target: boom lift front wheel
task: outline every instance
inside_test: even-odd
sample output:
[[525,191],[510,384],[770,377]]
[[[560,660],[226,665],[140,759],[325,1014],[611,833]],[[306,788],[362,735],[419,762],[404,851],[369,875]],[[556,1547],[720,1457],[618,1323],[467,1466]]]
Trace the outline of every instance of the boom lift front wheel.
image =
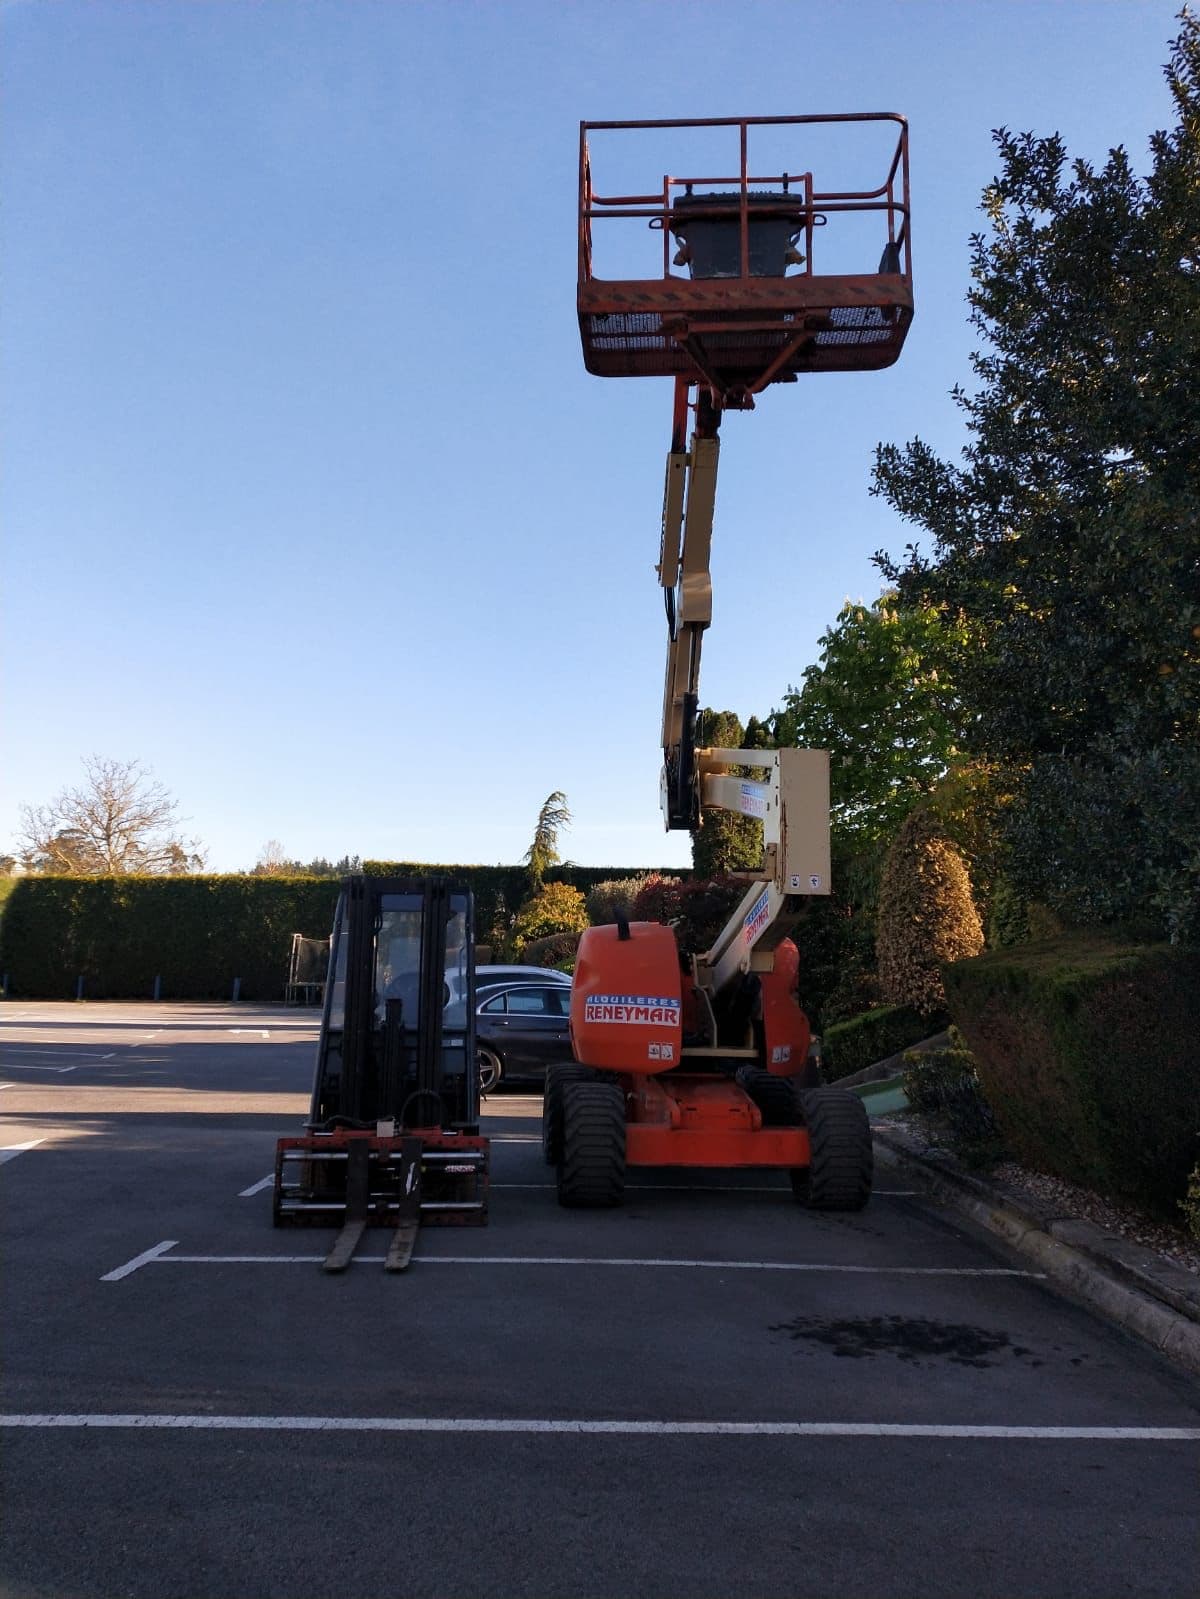
[[568,1080],[562,1084],[562,1142],[557,1168],[557,1188],[560,1205],[572,1208],[608,1208],[623,1202],[626,1164],[626,1131],[624,1098],[621,1088],[612,1082]]
[[587,1067],[574,1062],[552,1064],[547,1070],[544,1089],[542,1123],[542,1147],[545,1164],[556,1167],[561,1159],[563,1128],[563,1089],[567,1082],[594,1080],[595,1073]]

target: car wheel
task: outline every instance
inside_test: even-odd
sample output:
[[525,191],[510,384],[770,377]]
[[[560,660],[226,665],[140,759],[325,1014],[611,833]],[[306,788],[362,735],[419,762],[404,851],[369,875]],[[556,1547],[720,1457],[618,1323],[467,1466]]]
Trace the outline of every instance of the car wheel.
[[477,1046],[477,1059],[479,1074],[479,1086],[481,1094],[485,1095],[493,1091],[499,1086],[504,1073],[503,1062],[495,1052],[485,1046]]

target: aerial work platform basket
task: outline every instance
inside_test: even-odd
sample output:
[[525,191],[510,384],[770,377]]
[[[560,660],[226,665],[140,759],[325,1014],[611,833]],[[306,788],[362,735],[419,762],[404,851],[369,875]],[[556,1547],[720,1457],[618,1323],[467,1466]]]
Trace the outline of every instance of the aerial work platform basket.
[[[847,115],[588,123],[580,124],[578,311],[586,369],[600,376],[675,376],[708,388],[723,407],[749,407],[764,387],[808,372],[880,369],[897,360],[913,313],[909,228],[908,133],[906,119],[892,112]],[[718,138],[728,142],[729,162],[713,174],[664,175],[657,192],[603,194],[594,186],[591,136],[619,131],[645,136],[648,149],[655,131],[675,154],[691,134],[703,160]],[[851,124],[892,124],[897,136],[879,183],[867,189],[819,188],[808,164],[809,150],[828,150],[830,132],[848,131]],[[617,275],[603,275],[606,236],[616,222],[639,223],[661,234],[661,248],[642,235],[642,249],[620,258]],[[770,167],[755,171],[751,164],[751,143],[770,149]]]

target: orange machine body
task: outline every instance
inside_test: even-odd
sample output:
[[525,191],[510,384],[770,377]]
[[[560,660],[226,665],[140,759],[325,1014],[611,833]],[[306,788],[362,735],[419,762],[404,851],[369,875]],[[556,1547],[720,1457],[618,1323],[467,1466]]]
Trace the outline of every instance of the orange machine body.
[[623,926],[605,925],[585,930],[580,942],[572,985],[570,1031],[575,1059],[591,1067],[620,1073],[654,1074],[679,1066],[682,1047],[683,982],[676,940],[671,929],[660,924],[638,922]]
[[[575,1058],[583,1065],[615,1074],[624,1092],[626,1119],[626,1164],[635,1166],[803,1168],[810,1162],[809,1132],[803,1126],[765,1126],[762,1112],[731,1072],[747,1051],[731,1051],[727,1059],[715,1046],[684,1054],[684,1038],[692,1029],[695,1001],[690,978],[682,972],[674,931],[656,923],[632,923],[624,930],[614,925],[589,928],[581,938],[572,988],[571,1035]],[[777,963],[778,971],[762,974],[762,1035],[766,1059],[756,1061],[777,1076],[796,1076],[805,1066],[809,1037],[808,1021],[794,999],[798,961],[793,947]]]
[[762,1019],[764,1039],[762,1064],[773,1075],[788,1077],[799,1075],[806,1065],[811,1037],[808,1019],[798,1004],[796,995],[799,967],[799,955],[793,940],[785,939],[776,947],[774,971],[761,974]]

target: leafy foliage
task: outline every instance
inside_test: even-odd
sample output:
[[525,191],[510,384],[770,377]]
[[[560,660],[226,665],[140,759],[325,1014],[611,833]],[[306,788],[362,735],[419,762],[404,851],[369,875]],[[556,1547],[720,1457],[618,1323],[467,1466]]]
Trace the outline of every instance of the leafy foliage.
[[558,835],[561,829],[569,825],[571,818],[565,795],[560,791],[554,791],[545,799],[538,816],[533,841],[523,858],[528,866],[530,895],[536,896],[542,888],[547,869],[560,863],[561,857],[558,848]]
[[521,953],[521,961],[532,966],[551,967],[566,971],[573,971],[581,935],[579,931],[555,933],[536,939],[525,945]]
[[584,896],[579,890],[564,882],[552,882],[545,884],[522,905],[514,920],[509,941],[510,947],[518,959],[529,942],[555,934],[582,931],[589,925]]
[[680,951],[686,955],[701,953],[709,948],[745,894],[747,885],[743,882],[725,877],[710,879],[691,878],[681,880],[652,874],[635,900],[633,920],[656,921],[674,926]]
[[586,899],[587,914],[592,925],[614,923],[618,909],[630,916],[638,894],[651,874],[643,873],[632,877],[604,881],[596,884],[587,892]]
[[907,1051],[904,1056],[903,1088],[910,1107],[919,1113],[929,1117],[945,1131],[955,1150],[972,1164],[998,1159],[1002,1152],[993,1114],[982,1091],[974,1058],[958,1029],[951,1027],[949,1048]]
[[1197,1069],[1195,1017],[1200,1006],[1200,953],[1166,945],[1148,946],[1078,934],[997,951],[946,968],[947,1004],[977,1063],[980,1080],[1004,1140],[1022,1162],[1100,1191],[1128,1195],[1171,1217],[1185,1195],[1200,1127],[1200,1073]]
[[1200,365],[1200,24],[1185,11],[1166,74],[1178,121],[1152,138],[1153,171],[1139,180],[1119,147],[1100,169],[1068,158],[1061,138],[997,132],[1001,171],[983,197],[988,229],[972,238],[972,322],[985,344],[972,358],[976,383],[954,393],[972,438],[959,467],[941,460],[921,441],[878,449],[874,490],[933,537],[932,557],[910,544],[902,567],[882,554],[876,560],[907,606],[923,603],[967,620],[967,644],[956,660],[957,686],[972,715],[964,730],[970,751],[1006,769],[1017,797],[1008,826],[1013,846],[1010,870],[1018,887],[1074,920],[1100,922],[1135,915],[1149,902],[1175,938],[1196,934],[1200,900],[1200,812],[1180,799],[1195,782],[1200,713],[1200,589],[1196,534],[1200,509],[1200,412],[1195,403],[1195,374]]
[[[692,833],[694,875],[699,878],[710,879],[735,871],[758,869],[763,859],[763,830],[761,820],[729,812],[710,809],[704,812],[700,827]],[[698,741],[702,747],[733,749],[768,747],[762,725],[753,716],[745,728],[734,712],[705,709],[700,716]],[[737,767],[730,769],[734,775],[746,775],[749,769]]]
[[83,976],[87,998],[150,998],[156,976],[161,977],[164,999],[228,999],[234,977],[240,977],[242,997],[249,1000],[283,999],[293,933],[324,939],[332,926],[338,891],[335,881],[300,878],[198,875],[174,878],[125,874],[116,876],[30,876],[14,880],[0,924],[0,967],[11,974],[12,993],[47,998],[73,998],[77,976]]
[[887,1006],[874,1009],[848,1021],[828,1027],[823,1035],[823,1061],[826,1074],[830,1079],[839,1079],[865,1069],[923,1040],[936,1031],[941,1020],[940,1016],[929,1017],[908,1006]]
[[941,970],[943,963],[975,955],[983,949],[983,934],[962,857],[928,810],[914,812],[902,826],[887,855],[881,887],[877,932],[878,971],[883,997],[891,1004],[911,1006],[927,1016],[945,1007]]
[[990,948],[1002,948],[1028,941],[1031,936],[1028,907],[1007,877],[1001,877],[994,886],[987,924],[987,941]]
[[1179,1208],[1183,1215],[1185,1225],[1193,1238],[1200,1240],[1200,1162],[1190,1173],[1186,1194],[1179,1204]]
[[966,629],[927,603],[901,607],[892,591],[868,605],[845,602],[834,625],[821,636],[819,662],[805,670],[800,687],[789,689],[781,707],[768,720],[775,745],[826,749],[831,754],[831,814],[834,828],[853,850],[870,853],[889,841],[911,809],[943,779],[962,742],[964,713],[954,683],[956,658],[967,645]]

